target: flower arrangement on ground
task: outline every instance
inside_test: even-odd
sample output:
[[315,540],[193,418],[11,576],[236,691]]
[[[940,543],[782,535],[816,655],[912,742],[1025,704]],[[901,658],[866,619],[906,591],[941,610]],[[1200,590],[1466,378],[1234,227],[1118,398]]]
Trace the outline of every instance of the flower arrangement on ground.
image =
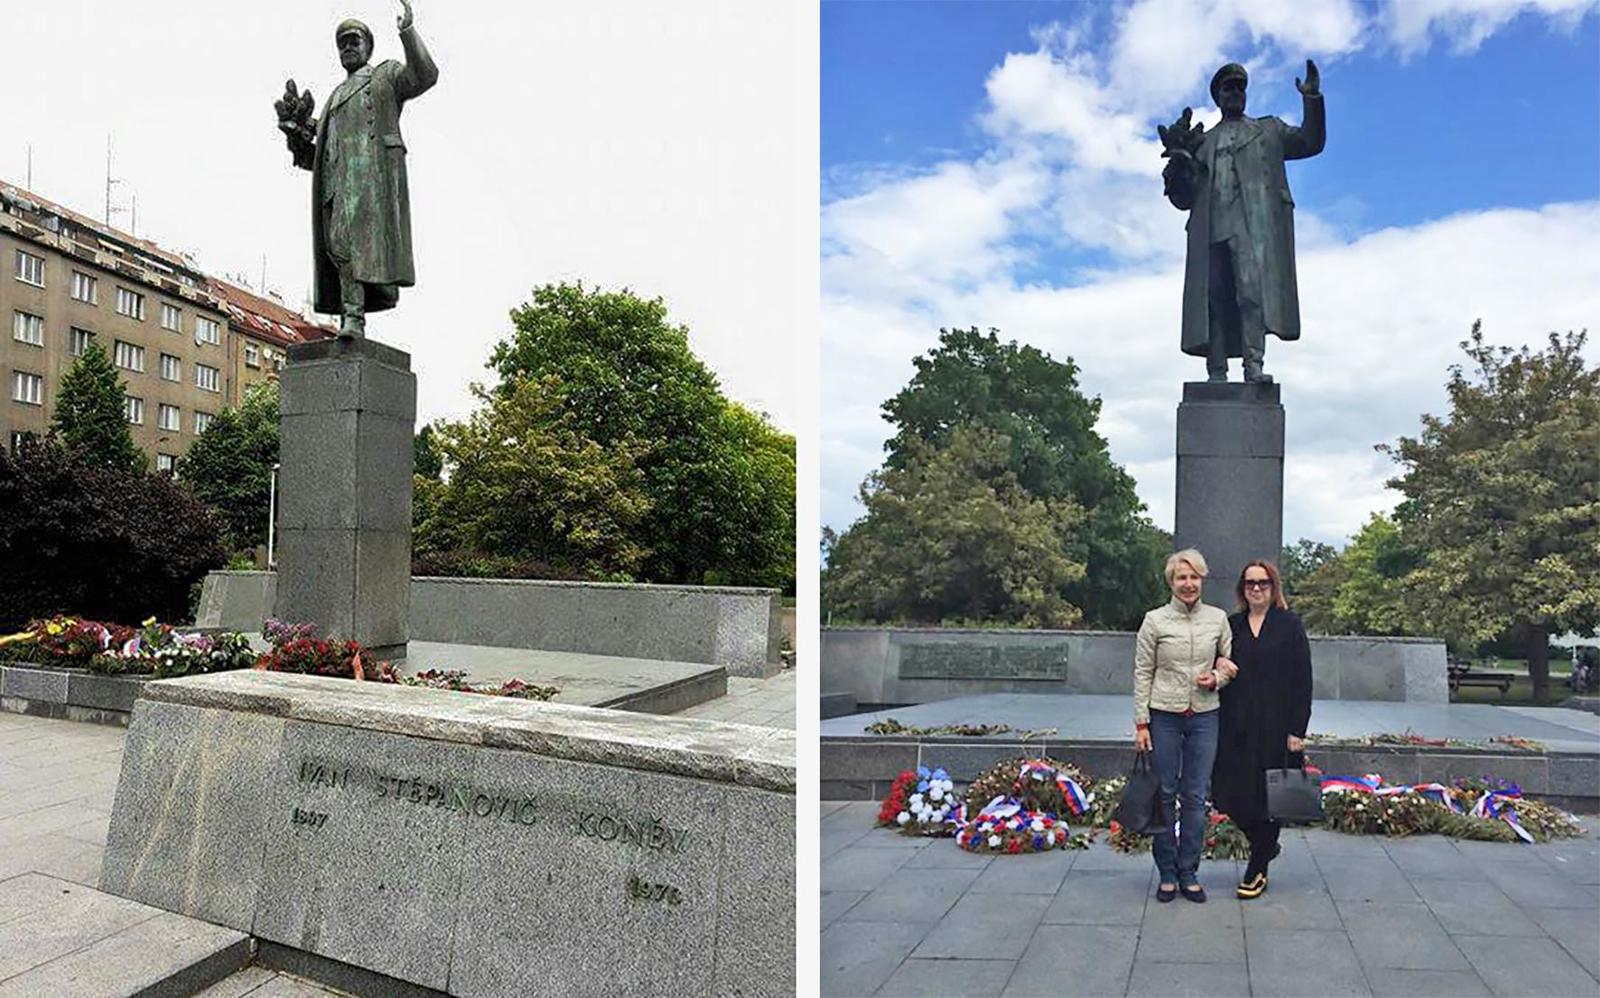
[[891,785],[890,791],[880,807],[877,823],[909,835],[943,837],[953,835],[964,813],[953,783],[944,769],[920,766],[915,770],[904,770]]
[[1035,852],[1088,844],[1083,839],[1073,840],[1067,816],[1083,817],[1091,807],[1092,795],[1084,789],[1086,778],[1074,768],[1050,758],[1019,758],[997,764],[974,781],[966,793],[965,816],[956,833],[956,844],[969,851],[1012,853]]
[[391,663],[381,662],[375,676],[376,681],[409,686],[545,701],[551,700],[559,691],[557,687],[535,685],[513,678],[498,685],[468,683],[465,670],[424,670],[412,675],[402,675]]
[[1517,784],[1486,778],[1475,780],[1459,779],[1450,785],[1435,783],[1411,785],[1385,783],[1377,773],[1359,777],[1325,777],[1322,789],[1325,827],[1350,834],[1380,834],[1397,837],[1419,834],[1438,834],[1479,841],[1534,842],[1584,835],[1584,830],[1571,815],[1546,803],[1524,798]]
[[34,622],[27,631],[3,640],[12,650],[11,654],[40,664],[84,668],[97,673],[111,675],[151,675],[162,678],[246,668],[257,660],[246,636],[235,631],[214,635],[181,632],[151,617],[138,628],[61,616]]

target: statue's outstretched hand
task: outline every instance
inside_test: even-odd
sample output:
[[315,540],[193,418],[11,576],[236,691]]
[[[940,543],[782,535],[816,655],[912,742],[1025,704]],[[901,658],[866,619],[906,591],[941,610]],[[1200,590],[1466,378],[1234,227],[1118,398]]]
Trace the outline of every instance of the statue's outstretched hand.
[[1296,87],[1304,96],[1320,96],[1320,74],[1313,61],[1309,59],[1306,62],[1306,75],[1303,83],[1298,77],[1295,81]]
[[299,104],[299,95],[294,81],[290,78],[286,83],[283,96],[274,102],[274,106],[277,113],[279,128],[286,132],[292,132],[296,130],[296,114]]
[[403,10],[397,17],[397,29],[402,32],[410,28],[413,23],[413,12],[409,0],[401,0]]

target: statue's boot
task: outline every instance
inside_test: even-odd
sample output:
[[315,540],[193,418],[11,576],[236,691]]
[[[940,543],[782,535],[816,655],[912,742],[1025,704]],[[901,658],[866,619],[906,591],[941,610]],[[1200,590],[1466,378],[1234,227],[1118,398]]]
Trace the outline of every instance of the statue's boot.
[[1244,373],[1244,379],[1246,383],[1265,384],[1271,384],[1274,380],[1271,375],[1264,373],[1261,362],[1250,363],[1246,362]]

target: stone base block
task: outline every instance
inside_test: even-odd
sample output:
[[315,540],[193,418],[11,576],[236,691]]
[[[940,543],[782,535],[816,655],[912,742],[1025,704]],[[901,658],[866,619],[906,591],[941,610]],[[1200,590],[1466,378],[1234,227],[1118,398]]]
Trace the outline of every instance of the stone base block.
[[1285,420],[1278,385],[1186,383],[1177,413],[1175,549],[1196,547],[1208,560],[1209,574],[1203,597],[1209,602],[1232,607],[1233,589],[1245,563],[1257,557],[1277,561],[1282,547],[1283,469]]
[[130,727],[101,878],[103,890],[250,932],[264,941],[452,995],[563,994],[792,994],[794,986],[794,734],[779,730],[366,683],[249,671],[150,683]]
[[416,383],[407,354],[368,340],[336,340],[290,347],[288,364],[281,377],[281,427],[278,526],[278,572],[273,614],[283,620],[314,623],[328,635],[353,639],[371,648],[403,647],[408,639],[412,478]]

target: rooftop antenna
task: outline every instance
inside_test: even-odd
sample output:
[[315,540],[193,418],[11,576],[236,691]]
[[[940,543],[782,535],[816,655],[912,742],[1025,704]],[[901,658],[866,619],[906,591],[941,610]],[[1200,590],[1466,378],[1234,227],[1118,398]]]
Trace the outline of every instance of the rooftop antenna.
[[110,228],[112,215],[125,209],[112,207],[111,198],[113,185],[124,181],[112,177],[112,134],[108,133],[107,138],[105,208],[104,224]]

